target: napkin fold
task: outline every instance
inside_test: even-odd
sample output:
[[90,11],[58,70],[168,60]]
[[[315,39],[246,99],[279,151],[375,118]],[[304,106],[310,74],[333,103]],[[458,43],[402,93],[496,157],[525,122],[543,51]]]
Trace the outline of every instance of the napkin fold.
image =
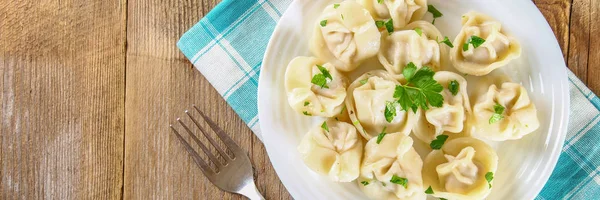
[[[177,45],[183,53],[191,62],[206,78],[254,133],[262,140],[259,124],[257,104],[257,95],[258,81],[262,59],[271,35],[279,19],[292,0],[224,0],[180,38]],[[536,199],[597,199],[600,195],[600,99],[583,84],[574,74],[569,71],[571,111],[567,135],[560,158],[549,180]]]

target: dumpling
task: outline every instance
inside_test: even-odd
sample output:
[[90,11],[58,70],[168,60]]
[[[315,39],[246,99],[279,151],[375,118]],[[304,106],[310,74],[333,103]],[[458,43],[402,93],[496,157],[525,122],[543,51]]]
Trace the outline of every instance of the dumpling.
[[359,168],[363,151],[363,144],[362,140],[358,135],[354,126],[347,123],[330,119],[311,129],[303,138],[298,148],[303,160],[309,168],[318,173],[329,177],[332,181],[341,182],[350,182],[356,179],[359,175]]
[[478,137],[496,141],[514,140],[519,139],[528,134],[538,129],[540,126],[535,105],[530,99],[525,88],[517,83],[506,82],[502,84],[499,90],[495,85],[491,85],[486,93],[478,98],[473,107],[473,130],[471,130],[471,134]]
[[[425,21],[416,21],[408,25],[404,29],[396,31],[390,34],[386,31],[382,31],[382,36],[381,50],[378,54],[378,58],[381,64],[385,67],[388,72],[395,75],[402,74],[402,71],[407,64],[411,62],[419,68],[423,66],[428,66],[435,71],[436,71],[442,68],[442,63],[446,59],[448,48],[443,44],[440,45],[437,40],[443,39],[443,37],[437,28],[430,23]],[[421,32],[419,34],[415,29],[419,28]]]
[[353,1],[343,1],[337,6],[331,5],[326,7],[323,12],[318,18],[310,43],[310,51],[321,59],[333,64],[339,71],[349,71],[353,70],[360,65],[363,61],[376,55],[380,47],[380,34],[373,19],[368,12],[359,4]]
[[394,27],[395,29],[402,28],[411,22],[422,19],[427,11],[427,0],[358,0],[358,2],[366,8],[370,12],[374,19],[388,21],[386,20],[392,19]]
[[425,188],[431,187],[433,191],[432,195],[439,198],[467,200],[471,199],[476,200],[484,199],[491,191],[492,181],[488,182],[493,176],[497,168],[498,158],[496,153],[490,146],[483,142],[474,138],[468,137],[464,137],[448,141],[444,144],[440,150],[435,150],[429,153],[424,161],[423,178]]
[[[407,112],[403,111],[393,96],[396,85],[401,84],[397,81],[399,79],[382,70],[375,70],[367,73],[356,79],[348,88],[348,95],[346,101],[346,105],[351,119],[354,125],[364,138],[368,140],[375,137],[385,129],[388,132],[399,132],[406,135],[410,134],[411,130],[416,122],[417,117],[420,111],[415,112],[411,111]],[[385,114],[386,108],[389,111],[387,119]],[[390,115],[390,113],[395,113],[395,115]]]
[[444,97],[444,101],[442,107],[432,107],[425,111],[422,111],[416,124],[413,130],[414,135],[424,142],[429,143],[439,135],[445,132],[455,133],[459,133],[463,131],[464,124],[471,111],[469,99],[467,92],[467,81],[462,76],[452,72],[444,71],[438,71],[433,77],[436,81],[444,87],[444,90],[440,93]]
[[370,198],[375,200],[420,199],[424,200],[426,196],[424,192],[421,170],[423,166],[423,162],[412,146],[414,141],[409,137],[401,133],[391,133],[385,135],[378,144],[378,138],[373,138],[369,140],[365,146],[364,157],[361,167],[361,171],[360,176],[357,181],[360,189]]
[[[450,58],[455,68],[463,73],[479,76],[485,75],[496,69],[505,65],[510,61],[520,56],[521,52],[521,47],[518,41],[517,41],[506,33],[499,22],[488,16],[477,12],[470,12],[463,15],[462,20],[463,27],[455,39],[453,43],[455,47],[451,49]],[[482,38],[484,42],[480,44]]]
[[341,113],[346,93],[347,80],[343,75],[339,73],[333,65],[329,63],[325,63],[314,57],[296,57],[291,61],[287,67],[285,75],[285,86],[289,104],[295,111],[308,116],[316,116],[331,117]]

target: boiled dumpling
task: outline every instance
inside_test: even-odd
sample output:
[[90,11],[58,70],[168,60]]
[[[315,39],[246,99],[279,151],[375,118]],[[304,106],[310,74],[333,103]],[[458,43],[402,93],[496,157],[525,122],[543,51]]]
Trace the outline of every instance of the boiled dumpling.
[[[427,66],[436,71],[442,68],[442,62],[446,59],[447,53],[446,45],[438,43],[443,37],[437,28],[430,23],[425,21],[416,21],[404,27],[404,29],[396,31],[390,34],[386,31],[382,31],[382,37],[381,50],[378,54],[378,58],[381,64],[385,67],[388,72],[395,75],[402,74],[402,71],[407,64],[411,62],[419,68],[423,66]],[[415,31],[418,27],[419,32]]]
[[[355,80],[348,88],[348,94],[346,102],[346,106],[349,112],[350,118],[363,137],[368,140],[375,137],[385,129],[388,132],[399,132],[406,135],[410,134],[411,130],[415,124],[419,111],[416,113],[403,111],[399,105],[395,103],[396,101],[393,96],[396,85],[399,84],[398,79],[383,70],[374,70],[363,75]],[[387,105],[388,110],[396,114],[394,115],[388,115],[387,119],[385,113]]]
[[[463,73],[479,76],[485,75],[496,69],[505,65],[510,61],[520,56],[521,52],[521,47],[518,41],[517,41],[506,33],[499,22],[488,16],[477,12],[470,12],[462,16],[462,22],[463,26],[460,32],[454,40],[454,47],[450,53],[450,57],[455,68]],[[482,44],[480,39],[485,40]]]
[[506,82],[502,84],[499,90],[495,85],[491,85],[487,93],[479,97],[473,108],[473,125],[472,135],[491,140],[499,141],[519,139],[528,134],[538,129],[540,125],[538,120],[536,107],[530,99],[525,88],[517,83]]
[[333,64],[339,71],[351,71],[360,65],[363,61],[376,55],[380,47],[380,34],[373,19],[368,12],[359,4],[353,1],[345,1],[338,4],[327,6],[323,12],[317,19],[314,32],[310,42],[310,49],[312,53],[325,61]]
[[341,113],[343,107],[343,103],[346,96],[346,91],[347,81],[345,77],[339,73],[333,65],[329,63],[325,63],[314,57],[296,57],[288,64],[285,76],[285,86],[289,104],[295,111],[308,116],[316,116],[331,117]]
[[365,146],[364,157],[361,167],[361,171],[360,176],[357,181],[360,188],[368,197],[375,200],[422,199],[426,198],[424,191],[421,170],[423,166],[423,162],[412,146],[414,141],[409,137],[401,133],[391,133],[386,135],[378,142],[378,138],[373,138],[369,140]]
[[299,145],[298,149],[305,163],[309,168],[318,173],[329,177],[332,181],[341,182],[349,182],[355,180],[359,174],[359,168],[363,151],[363,144],[362,140],[356,131],[355,127],[347,123],[330,119],[311,129],[304,137]]
[[464,137],[448,141],[444,144],[440,150],[435,150],[429,153],[425,159],[423,171],[423,179],[425,188],[431,187],[433,191],[433,196],[440,198],[462,200],[477,200],[484,199],[489,193],[493,184],[491,180],[497,168],[498,158],[496,153],[490,146],[483,142],[474,138],[468,137]]
[[427,0],[358,0],[359,3],[365,7],[376,20],[382,20],[386,21],[392,18],[394,28],[402,28],[409,23],[414,21],[419,20],[424,16],[427,11]]
[[421,140],[426,143],[429,143],[439,135],[445,132],[455,133],[459,133],[463,131],[464,123],[471,111],[467,90],[467,81],[462,76],[452,72],[444,71],[439,71],[432,77],[445,88],[440,94],[444,97],[444,101],[442,107],[432,107],[425,111],[422,111],[417,123],[412,132]]

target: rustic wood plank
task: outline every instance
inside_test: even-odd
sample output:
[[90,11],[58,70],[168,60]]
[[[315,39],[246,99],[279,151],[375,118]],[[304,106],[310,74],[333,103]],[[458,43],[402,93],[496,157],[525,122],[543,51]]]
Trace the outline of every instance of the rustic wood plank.
[[542,13],[548,22],[552,29],[557,39],[562,51],[565,61],[567,61],[568,48],[569,40],[569,20],[571,9],[571,0],[534,0],[534,2],[538,8]]
[[568,66],[583,82],[587,84],[589,80],[588,77],[588,57],[590,50],[589,43],[590,45],[590,12],[591,0],[573,0],[570,24],[570,29],[568,57]]
[[590,10],[589,19],[588,23],[590,27],[589,34],[588,68],[588,80],[587,78],[588,87],[596,94],[600,94],[600,80],[597,78],[600,77],[600,36],[598,35],[600,32],[600,1],[596,0],[591,0],[589,8]]
[[176,42],[182,34],[200,20],[202,16],[216,5],[219,1],[209,0],[200,1],[160,0],[143,1],[139,0],[128,0],[128,38],[126,100],[125,169],[125,186],[124,195],[125,199],[209,199],[213,198],[224,199],[245,199],[240,196],[227,193],[216,188],[204,177],[180,144],[170,131],[168,124],[175,123],[176,117],[182,117],[185,122],[190,123],[185,117],[184,110],[191,109],[191,104],[196,104],[232,136],[235,141],[244,149],[248,151],[256,171],[259,190],[269,199],[290,199],[289,195],[281,184],[272,168],[261,142],[256,138],[222,98],[176,47]]
[[123,0],[94,1],[90,0],[68,1],[43,1],[24,0],[20,1],[1,1],[0,6],[0,176],[0,199],[122,199],[123,156],[125,67],[125,5]]

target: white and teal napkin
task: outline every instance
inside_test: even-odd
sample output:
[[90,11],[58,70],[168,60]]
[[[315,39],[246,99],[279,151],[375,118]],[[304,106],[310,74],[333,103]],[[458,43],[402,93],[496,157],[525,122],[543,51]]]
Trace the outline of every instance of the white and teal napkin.
[[[198,23],[182,36],[177,45],[185,55],[216,89],[257,136],[261,137],[259,126],[257,103],[257,95],[258,81],[262,59],[270,37],[280,17],[292,0],[224,0]],[[556,167],[547,184],[536,199],[600,199],[600,99],[587,88],[582,82],[569,72],[571,107],[569,128],[563,150]]]

